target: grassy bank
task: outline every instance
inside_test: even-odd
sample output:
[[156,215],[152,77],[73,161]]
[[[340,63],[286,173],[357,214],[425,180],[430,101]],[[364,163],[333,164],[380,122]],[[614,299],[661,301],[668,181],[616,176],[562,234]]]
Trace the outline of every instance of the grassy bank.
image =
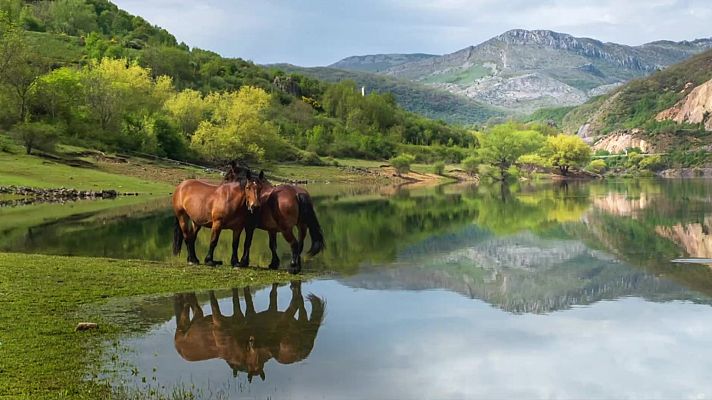
[[[92,372],[101,355],[101,344],[129,331],[131,327],[112,324],[87,305],[102,304],[112,298],[142,295],[258,285],[287,281],[295,278],[287,273],[253,269],[235,270],[228,268],[187,267],[181,263],[173,264],[121,260],[0,253],[0,296],[3,300],[0,314],[0,398],[52,398],[64,396],[89,399],[104,398],[108,393],[108,388],[82,380]],[[100,323],[100,330],[86,332],[74,332],[75,325],[82,320]]]

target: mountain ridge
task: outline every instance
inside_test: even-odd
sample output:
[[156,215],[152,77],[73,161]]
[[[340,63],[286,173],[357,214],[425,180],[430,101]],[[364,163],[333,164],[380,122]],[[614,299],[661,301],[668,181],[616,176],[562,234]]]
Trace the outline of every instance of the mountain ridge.
[[[397,63],[385,70],[374,71],[379,74],[421,83],[515,112],[530,112],[543,107],[571,106],[581,104],[593,96],[602,94],[631,79],[643,77],[712,47],[712,37],[681,41],[660,40],[635,46],[600,41],[547,30],[535,30],[513,29],[491,38],[477,45],[469,46],[454,52],[435,57],[425,57],[407,62]],[[331,65],[350,70],[348,58]],[[363,62],[369,59],[367,55],[359,58]],[[398,55],[405,59],[407,55]]]

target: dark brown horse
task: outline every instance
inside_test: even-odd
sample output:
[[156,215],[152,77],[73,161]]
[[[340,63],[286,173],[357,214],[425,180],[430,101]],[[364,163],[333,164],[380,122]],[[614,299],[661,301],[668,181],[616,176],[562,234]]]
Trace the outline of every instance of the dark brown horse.
[[[290,267],[290,272],[297,273],[301,271],[301,256],[307,231],[311,238],[311,247],[308,252],[308,256],[314,256],[323,250],[325,246],[322,230],[316,215],[311,197],[305,189],[291,185],[282,185],[274,186],[265,178],[263,170],[256,181],[260,192],[260,206],[255,218],[251,218],[245,227],[246,235],[240,267],[249,265],[249,254],[254,231],[257,228],[265,230],[269,233],[269,244],[272,255],[272,259],[269,268],[278,269],[280,261],[277,252],[276,234],[280,232],[290,245],[292,256]],[[298,238],[293,235],[295,226],[298,230]]]
[[[223,263],[213,259],[214,251],[219,239],[220,233],[224,228],[233,230],[232,258],[231,262],[233,266],[237,265],[237,250],[240,235],[245,226],[249,214],[260,206],[259,186],[257,181],[247,172],[244,182],[224,182],[220,185],[216,185],[197,180],[187,180],[178,185],[173,195],[173,208],[176,218],[174,234],[173,251],[174,255],[178,255],[184,240],[188,249],[188,264],[199,264],[195,251],[195,243],[199,230],[203,227],[211,228],[211,237],[209,250],[205,260],[206,265],[215,266]],[[228,172],[228,179],[235,178]]]
[[318,332],[325,315],[325,301],[314,295],[306,297],[311,305],[311,312],[307,314],[300,282],[292,282],[291,287],[292,296],[288,307],[283,311],[278,311],[277,284],[272,285],[269,295],[269,305],[266,311],[257,312],[254,307],[251,290],[248,286],[242,290],[246,307],[243,313],[240,303],[240,290],[232,289],[232,316],[223,315],[214,293],[210,292],[211,316],[203,316],[202,311],[194,311],[192,321],[188,317],[188,312],[198,306],[193,304],[195,298],[194,294],[176,296],[176,313],[177,325],[174,345],[181,356],[188,361],[194,361],[220,358],[226,361],[236,377],[238,372],[247,372],[249,382],[255,375],[265,379],[264,365],[273,358],[281,364],[291,364],[306,359],[312,352]]

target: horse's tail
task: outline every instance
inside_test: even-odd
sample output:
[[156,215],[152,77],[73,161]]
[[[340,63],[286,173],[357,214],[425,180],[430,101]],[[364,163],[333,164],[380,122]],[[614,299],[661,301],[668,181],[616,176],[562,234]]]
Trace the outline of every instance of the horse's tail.
[[304,223],[307,225],[311,239],[312,244],[310,249],[307,254],[310,256],[315,256],[325,248],[323,233],[315,212],[313,206],[310,196],[304,193],[299,193],[297,196],[298,200],[300,217],[299,218],[300,222]]
[[183,235],[178,218],[176,216],[175,221],[174,231],[173,246],[173,254],[176,256],[180,254],[181,249],[183,241]]

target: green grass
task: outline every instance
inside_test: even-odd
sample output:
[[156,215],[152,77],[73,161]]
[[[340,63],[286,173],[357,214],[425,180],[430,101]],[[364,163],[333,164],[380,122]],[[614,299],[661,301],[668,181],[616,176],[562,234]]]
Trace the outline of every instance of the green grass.
[[6,186],[10,185],[27,186],[43,188],[54,188],[63,187],[88,190],[114,189],[120,192],[156,193],[168,193],[174,188],[167,184],[143,179],[104,172],[92,167],[75,167],[35,156],[17,153],[13,154],[0,151],[0,185]]
[[[286,273],[255,269],[235,270],[228,268],[187,267],[180,262],[176,264],[121,260],[0,253],[0,296],[3,300],[0,312],[0,397],[33,399],[63,397],[94,399],[108,397],[109,387],[84,379],[94,373],[102,355],[102,345],[131,330],[130,326],[114,324],[102,318],[97,307],[113,298],[154,294],[170,294],[178,292],[259,285],[288,281],[294,277]],[[82,320],[100,323],[100,330],[86,332],[74,332],[75,325]]]

